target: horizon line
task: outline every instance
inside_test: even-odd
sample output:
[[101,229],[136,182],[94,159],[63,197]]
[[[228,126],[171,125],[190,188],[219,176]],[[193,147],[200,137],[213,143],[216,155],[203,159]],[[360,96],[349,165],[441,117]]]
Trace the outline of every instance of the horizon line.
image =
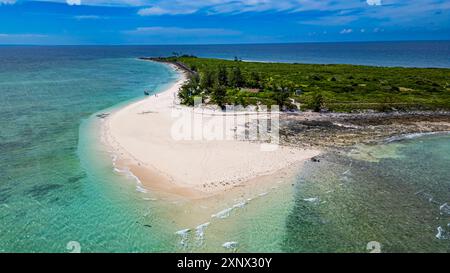
[[94,43],[90,44],[0,44],[0,47],[15,46],[40,46],[44,47],[71,46],[209,46],[232,45],[272,45],[295,44],[325,44],[348,43],[371,43],[404,42],[450,42],[450,39],[442,39],[438,40],[434,39],[421,39],[419,40],[372,40],[350,41],[330,41],[292,42],[280,42],[258,43],[200,43],[194,44],[196,43],[164,44],[103,44],[99,43],[99,44]]

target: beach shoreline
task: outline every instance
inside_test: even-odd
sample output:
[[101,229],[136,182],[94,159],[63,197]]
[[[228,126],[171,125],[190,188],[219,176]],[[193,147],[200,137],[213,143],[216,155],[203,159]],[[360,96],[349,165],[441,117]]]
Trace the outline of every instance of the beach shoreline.
[[[261,144],[248,141],[236,140],[176,140],[170,133],[175,121],[172,116],[174,108],[180,108],[188,111],[193,108],[178,105],[176,95],[179,89],[187,79],[187,73],[180,68],[172,64],[166,64],[179,73],[178,80],[161,92],[123,106],[102,117],[104,121],[101,126],[102,139],[115,158],[114,167],[117,172],[123,172],[132,173],[142,185],[146,189],[180,197],[196,199],[215,195],[255,180],[259,177],[274,175],[293,166],[301,166],[301,163],[320,154],[321,150],[279,146],[273,151],[265,151],[261,149]],[[258,183],[249,183],[256,186]]]
[[[406,134],[450,131],[450,116],[448,112],[437,113],[433,112],[377,113],[326,113],[304,112],[299,114],[280,113],[280,143],[275,153],[261,152],[260,143],[240,140],[177,140],[170,134],[172,125],[177,122],[173,117],[174,108],[191,111],[193,115],[201,115],[201,118],[212,118],[218,116],[228,118],[229,113],[213,110],[210,106],[195,108],[180,105],[177,101],[177,92],[193,72],[176,63],[159,61],[151,58],[143,60],[165,63],[179,74],[179,78],[163,91],[133,102],[115,110],[105,116],[101,130],[104,142],[116,159],[114,163],[115,171],[132,173],[145,188],[165,194],[197,199],[222,193],[235,187],[245,185],[261,176],[275,175],[285,169],[297,166],[299,170],[304,161],[312,159],[326,151],[346,148],[358,144],[372,144]],[[246,110],[245,114],[253,113]]]

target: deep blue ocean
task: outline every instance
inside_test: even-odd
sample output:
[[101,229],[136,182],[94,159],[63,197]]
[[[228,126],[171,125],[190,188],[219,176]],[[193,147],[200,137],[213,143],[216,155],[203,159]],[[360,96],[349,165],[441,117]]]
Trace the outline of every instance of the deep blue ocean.
[[[56,46],[43,47],[0,46],[0,252],[66,252],[71,250],[71,241],[80,243],[82,252],[163,252],[186,251],[229,251],[221,246],[228,241],[239,242],[239,251],[264,252],[323,252],[365,252],[368,241],[379,241],[385,251],[449,252],[450,210],[444,205],[450,202],[450,140],[448,136],[427,137],[384,145],[357,148],[350,154],[329,155],[303,173],[285,187],[271,189],[264,198],[257,198],[225,219],[212,221],[209,215],[202,219],[203,206],[216,207],[220,210],[232,205],[219,200],[209,201],[202,205],[156,200],[152,193],[137,192],[135,181],[114,172],[109,155],[95,146],[96,136],[91,134],[99,120],[96,115],[116,106],[142,97],[144,90],[160,90],[177,78],[177,74],[165,65],[138,60],[142,56],[166,56],[174,52],[199,56],[232,59],[236,56],[244,60],[311,63],[343,63],[390,66],[433,67],[450,67],[450,42],[380,42],[374,43],[247,45],[159,46]],[[189,235],[190,246],[180,245],[184,235],[175,232],[185,228],[192,228],[207,221],[212,223],[199,235],[194,229]],[[194,218],[199,220],[190,226],[182,225]],[[442,237],[436,238],[440,226]]]
[[383,66],[428,67],[450,68],[450,41],[403,41],[401,42],[362,42],[328,43],[278,44],[211,45],[184,45],[130,46],[66,46],[44,47],[1,47],[0,57],[2,61],[2,69],[7,69],[10,62],[18,64],[22,61],[29,62],[30,58],[38,61],[50,58],[67,59],[83,59],[138,57],[147,56],[154,57],[171,55],[173,53],[190,54],[201,57],[232,59],[237,57],[243,60],[253,61],[328,64],[349,64]]

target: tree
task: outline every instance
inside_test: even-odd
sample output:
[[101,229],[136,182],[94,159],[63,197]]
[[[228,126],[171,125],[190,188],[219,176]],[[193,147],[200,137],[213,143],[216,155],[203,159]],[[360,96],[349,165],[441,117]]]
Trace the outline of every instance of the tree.
[[195,89],[190,86],[187,84],[181,87],[179,92],[178,95],[179,99],[180,97],[181,104],[192,106],[194,103],[194,95]]
[[189,79],[188,84],[192,84],[191,85],[196,87],[200,85],[200,78],[198,74],[194,74],[189,77]]
[[209,94],[210,89],[215,85],[215,76],[213,71],[206,69],[205,69],[200,78],[200,84],[203,89],[205,89]]
[[180,98],[181,104],[192,106],[194,105],[194,97],[199,95],[201,94],[201,90],[199,86],[199,80],[200,82],[198,75],[192,75],[189,79],[189,81],[181,87],[178,96]]
[[225,101],[226,95],[226,87],[222,85],[216,85],[212,90],[211,97],[212,101],[218,105],[222,108],[224,108]]
[[218,84],[222,86],[227,86],[228,82],[228,76],[226,67],[222,65],[220,65],[218,69],[217,77],[218,79]]
[[244,78],[241,71],[239,67],[237,66],[232,69],[232,72],[230,76],[230,85],[233,87],[243,87],[245,82]]
[[250,75],[250,79],[251,85],[253,88],[260,88],[261,86],[261,82],[260,84],[261,78],[260,74],[254,71],[252,71]]

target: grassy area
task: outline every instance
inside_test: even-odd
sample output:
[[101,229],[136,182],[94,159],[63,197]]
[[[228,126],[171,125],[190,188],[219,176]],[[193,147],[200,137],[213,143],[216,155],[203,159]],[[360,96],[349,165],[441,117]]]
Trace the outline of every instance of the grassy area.
[[327,109],[331,111],[349,111],[371,109],[380,111],[401,110],[434,110],[441,109],[450,110],[450,69],[396,68],[347,65],[326,65],[246,62],[214,59],[198,58],[188,56],[167,58],[169,60],[181,62],[197,73],[182,89],[179,96],[184,104],[193,104],[193,96],[201,96],[204,102],[222,105],[229,104],[253,105],[257,104],[270,105],[278,104],[285,109],[296,109],[299,104],[302,110],[309,109],[316,110]]

